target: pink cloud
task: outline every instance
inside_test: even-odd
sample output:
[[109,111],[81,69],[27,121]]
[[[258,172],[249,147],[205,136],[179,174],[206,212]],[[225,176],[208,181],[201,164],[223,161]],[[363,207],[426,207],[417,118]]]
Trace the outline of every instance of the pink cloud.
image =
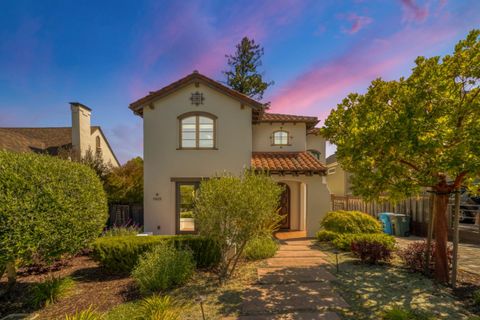
[[344,29],[343,32],[346,33],[350,34],[354,34],[361,30],[363,28],[371,23],[374,20],[369,17],[365,16],[360,16],[354,13],[348,15],[346,19],[352,23],[350,27],[348,29]]
[[338,102],[350,92],[364,90],[373,79],[380,77],[399,76],[398,72],[412,65],[414,59],[419,55],[427,55],[436,47],[448,44],[461,28],[458,24],[440,21],[435,25],[418,29],[407,28],[383,39],[373,39],[368,42],[362,42],[350,48],[344,55],[326,63],[312,65],[310,69],[282,87],[276,90],[271,97],[271,112],[277,112],[314,114],[324,119]]
[[425,6],[421,6],[416,3],[415,0],[400,0],[401,2],[404,13],[404,20],[409,21],[414,21],[421,22],[425,21],[429,14],[428,8]]

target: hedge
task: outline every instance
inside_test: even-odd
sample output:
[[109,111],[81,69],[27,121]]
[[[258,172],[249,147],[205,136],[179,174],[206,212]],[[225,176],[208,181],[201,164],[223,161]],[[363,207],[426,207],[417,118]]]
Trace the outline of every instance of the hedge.
[[341,250],[350,251],[353,242],[360,242],[364,241],[370,243],[378,243],[383,245],[390,250],[393,250],[395,246],[395,238],[389,235],[381,233],[375,234],[363,233],[365,234],[353,234],[341,234],[331,242],[335,247]]
[[138,262],[141,255],[150,250],[156,245],[166,242],[172,244],[177,248],[190,249],[198,268],[207,268],[215,266],[218,262],[220,257],[219,249],[211,240],[195,235],[166,235],[164,236],[134,236],[106,237],[98,238],[93,244],[93,248],[92,257],[108,270],[115,272],[131,272]]
[[337,211],[328,212],[324,219],[322,220],[321,225],[322,230],[326,230],[342,234],[347,233],[382,233],[382,226],[380,222],[373,217],[365,213],[358,211],[349,211],[339,210]]
[[31,153],[16,153],[4,151],[0,152],[0,267],[3,263],[15,261],[25,263],[38,260],[48,262],[65,254],[73,254],[86,247],[101,233],[107,219],[107,202],[105,193],[101,182],[93,170],[85,165],[78,163],[50,156]]

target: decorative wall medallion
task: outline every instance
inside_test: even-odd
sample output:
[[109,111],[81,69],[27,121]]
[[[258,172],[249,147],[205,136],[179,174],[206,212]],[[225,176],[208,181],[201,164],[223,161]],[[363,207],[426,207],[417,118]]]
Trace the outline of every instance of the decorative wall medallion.
[[191,98],[190,98],[192,106],[193,105],[197,105],[195,106],[202,105],[203,105],[204,100],[203,93],[201,93],[197,91],[198,92],[192,93],[191,94]]

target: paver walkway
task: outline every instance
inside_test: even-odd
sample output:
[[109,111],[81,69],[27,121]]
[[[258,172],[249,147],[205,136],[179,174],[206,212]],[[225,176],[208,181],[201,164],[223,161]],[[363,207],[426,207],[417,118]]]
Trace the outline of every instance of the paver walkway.
[[329,282],[336,278],[324,268],[328,264],[325,259],[325,254],[315,249],[312,240],[290,240],[283,242],[275,257],[267,260],[267,267],[257,269],[258,279],[243,295],[242,312],[240,319],[247,320],[294,319],[306,320],[311,319],[336,320],[341,318],[331,309],[340,308],[347,308],[348,304],[334,291]]
[[[473,273],[480,275],[480,246],[472,244],[460,243],[459,246],[459,257],[458,262],[459,268],[465,271]],[[397,242],[400,247],[406,247],[410,242],[424,240],[425,238],[410,236],[411,237],[404,238],[396,237]]]

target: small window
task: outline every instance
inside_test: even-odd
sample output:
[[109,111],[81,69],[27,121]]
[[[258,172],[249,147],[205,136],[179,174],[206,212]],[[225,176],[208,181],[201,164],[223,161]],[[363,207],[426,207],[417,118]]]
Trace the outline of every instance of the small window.
[[180,149],[214,149],[216,146],[215,136],[216,124],[216,116],[201,112],[197,113],[189,113],[179,117],[180,123]]
[[289,134],[287,131],[281,130],[279,131],[275,131],[273,134],[273,145],[278,146],[285,146],[289,145]]
[[101,140],[99,136],[97,136],[96,139],[96,153],[97,155],[101,154]]
[[330,174],[334,174],[336,172],[336,168],[329,168],[327,173],[330,175]]
[[307,150],[307,151],[319,160],[320,160],[321,152],[317,150],[313,149],[311,149]]

